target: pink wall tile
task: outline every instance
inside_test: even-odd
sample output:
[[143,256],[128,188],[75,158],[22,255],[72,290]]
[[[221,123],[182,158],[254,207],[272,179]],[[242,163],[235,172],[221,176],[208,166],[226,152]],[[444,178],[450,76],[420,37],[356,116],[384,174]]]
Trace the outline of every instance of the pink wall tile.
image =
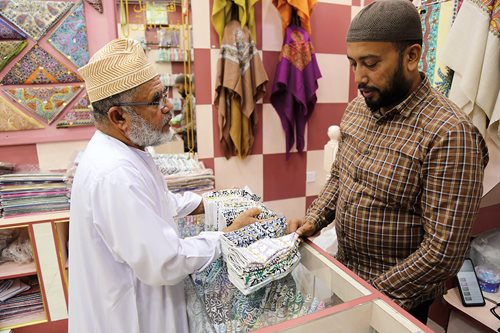
[[200,104],[212,104],[211,85],[211,60],[210,49],[195,49],[194,52],[195,65],[194,69],[196,89],[196,102]]
[[285,154],[274,154],[264,155],[264,160],[263,164],[264,168],[264,201],[269,201],[292,198],[301,197],[305,196],[305,185],[306,159],[307,155],[304,153],[291,153],[289,160],[285,160]]
[[273,85],[276,68],[278,61],[280,52],[274,51],[262,51],[262,58],[265,69],[269,79],[268,84],[267,82],[266,92],[263,99],[264,103],[270,103],[270,98],[272,90],[272,85]]
[[311,21],[312,37],[312,41],[317,53],[323,53],[346,54],[346,38],[348,27],[350,23],[351,13],[351,7],[344,5],[334,4],[318,3],[314,9],[313,16]]
[[322,150],[329,139],[327,133],[328,127],[332,125],[339,125],[344,111],[347,105],[344,103],[318,103],[307,124],[308,130],[307,134],[308,146],[307,145],[308,150]]
[[34,144],[27,145],[18,145],[4,146],[0,146],[0,161],[3,162],[16,163],[16,169],[24,169],[28,166],[34,166],[38,167],[38,161],[36,145]]
[[318,196],[306,196],[306,212],[307,210],[312,203],[317,197]]
[[214,158],[200,158],[199,161],[203,162],[205,167],[210,169],[214,170],[215,166]]

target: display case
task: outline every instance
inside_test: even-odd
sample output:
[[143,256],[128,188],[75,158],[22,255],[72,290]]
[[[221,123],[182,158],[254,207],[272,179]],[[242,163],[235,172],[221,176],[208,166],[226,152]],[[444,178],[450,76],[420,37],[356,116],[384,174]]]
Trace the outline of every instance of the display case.
[[[57,240],[56,225],[61,224],[67,225],[69,218],[69,212],[35,214],[18,217],[0,218],[0,231],[14,230],[20,234],[29,235],[24,241],[29,241],[33,259],[27,262],[19,263],[11,260],[0,263],[0,282],[19,279],[22,286],[29,285],[29,289],[1,303],[0,320],[0,330],[4,330],[25,327],[40,324],[45,328],[52,323],[58,322],[55,326],[60,327],[59,322],[67,319],[67,306],[66,289],[64,285],[64,269],[61,263],[60,247]],[[59,332],[56,328],[53,332]],[[33,299],[37,301],[32,303]]]

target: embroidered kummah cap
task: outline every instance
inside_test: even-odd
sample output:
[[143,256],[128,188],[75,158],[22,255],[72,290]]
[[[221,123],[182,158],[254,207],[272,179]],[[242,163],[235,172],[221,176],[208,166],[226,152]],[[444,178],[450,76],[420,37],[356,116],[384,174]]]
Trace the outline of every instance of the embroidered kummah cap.
[[418,40],[422,40],[422,31],[420,17],[416,7],[408,0],[380,0],[372,3],[364,8],[355,16],[350,25],[347,35],[347,42],[377,41],[392,42]]
[[78,71],[84,79],[89,99],[92,103],[131,89],[140,85],[152,79],[159,74],[154,71],[152,64],[145,54],[143,49],[138,41],[127,39],[115,39],[107,44],[93,55],[86,66],[81,67]]

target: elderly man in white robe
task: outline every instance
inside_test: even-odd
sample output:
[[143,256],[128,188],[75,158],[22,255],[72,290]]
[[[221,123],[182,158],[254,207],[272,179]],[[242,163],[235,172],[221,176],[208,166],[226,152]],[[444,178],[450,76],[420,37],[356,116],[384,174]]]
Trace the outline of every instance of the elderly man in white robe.
[[[70,218],[69,263],[69,333],[147,333],[188,332],[183,279],[192,273],[202,270],[220,256],[220,232],[203,232],[199,236],[181,239],[173,218],[203,212],[201,197],[193,193],[174,195],[168,189],[161,174],[145,148],[165,142],[168,137],[171,105],[158,75],[153,69],[139,43],[133,40],[117,39],[107,44],[92,57],[87,65],[78,70],[85,80],[88,95],[93,107],[97,131],[91,139],[77,168],[72,189]],[[258,210],[249,210],[225,231],[231,231],[254,221]]]

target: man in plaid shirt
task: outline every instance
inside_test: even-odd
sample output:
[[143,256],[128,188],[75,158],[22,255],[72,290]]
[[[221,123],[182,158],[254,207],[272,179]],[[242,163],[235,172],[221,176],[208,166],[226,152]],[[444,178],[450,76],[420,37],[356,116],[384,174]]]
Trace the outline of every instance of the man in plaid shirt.
[[488,161],[488,152],[483,138],[469,119],[457,106],[431,87],[428,78],[417,69],[422,51],[422,30],[418,12],[409,0],[379,0],[366,7],[353,19],[347,35],[347,53],[360,93],[347,107],[341,123],[342,140],[328,181],[302,219],[290,219],[288,228],[304,236],[312,235],[334,220],[338,239],[338,260],[423,322],[427,321],[429,307],[433,300],[445,293],[445,281],[456,274],[462,264],[469,242],[472,224],[478,210],[482,191],[483,170]]

